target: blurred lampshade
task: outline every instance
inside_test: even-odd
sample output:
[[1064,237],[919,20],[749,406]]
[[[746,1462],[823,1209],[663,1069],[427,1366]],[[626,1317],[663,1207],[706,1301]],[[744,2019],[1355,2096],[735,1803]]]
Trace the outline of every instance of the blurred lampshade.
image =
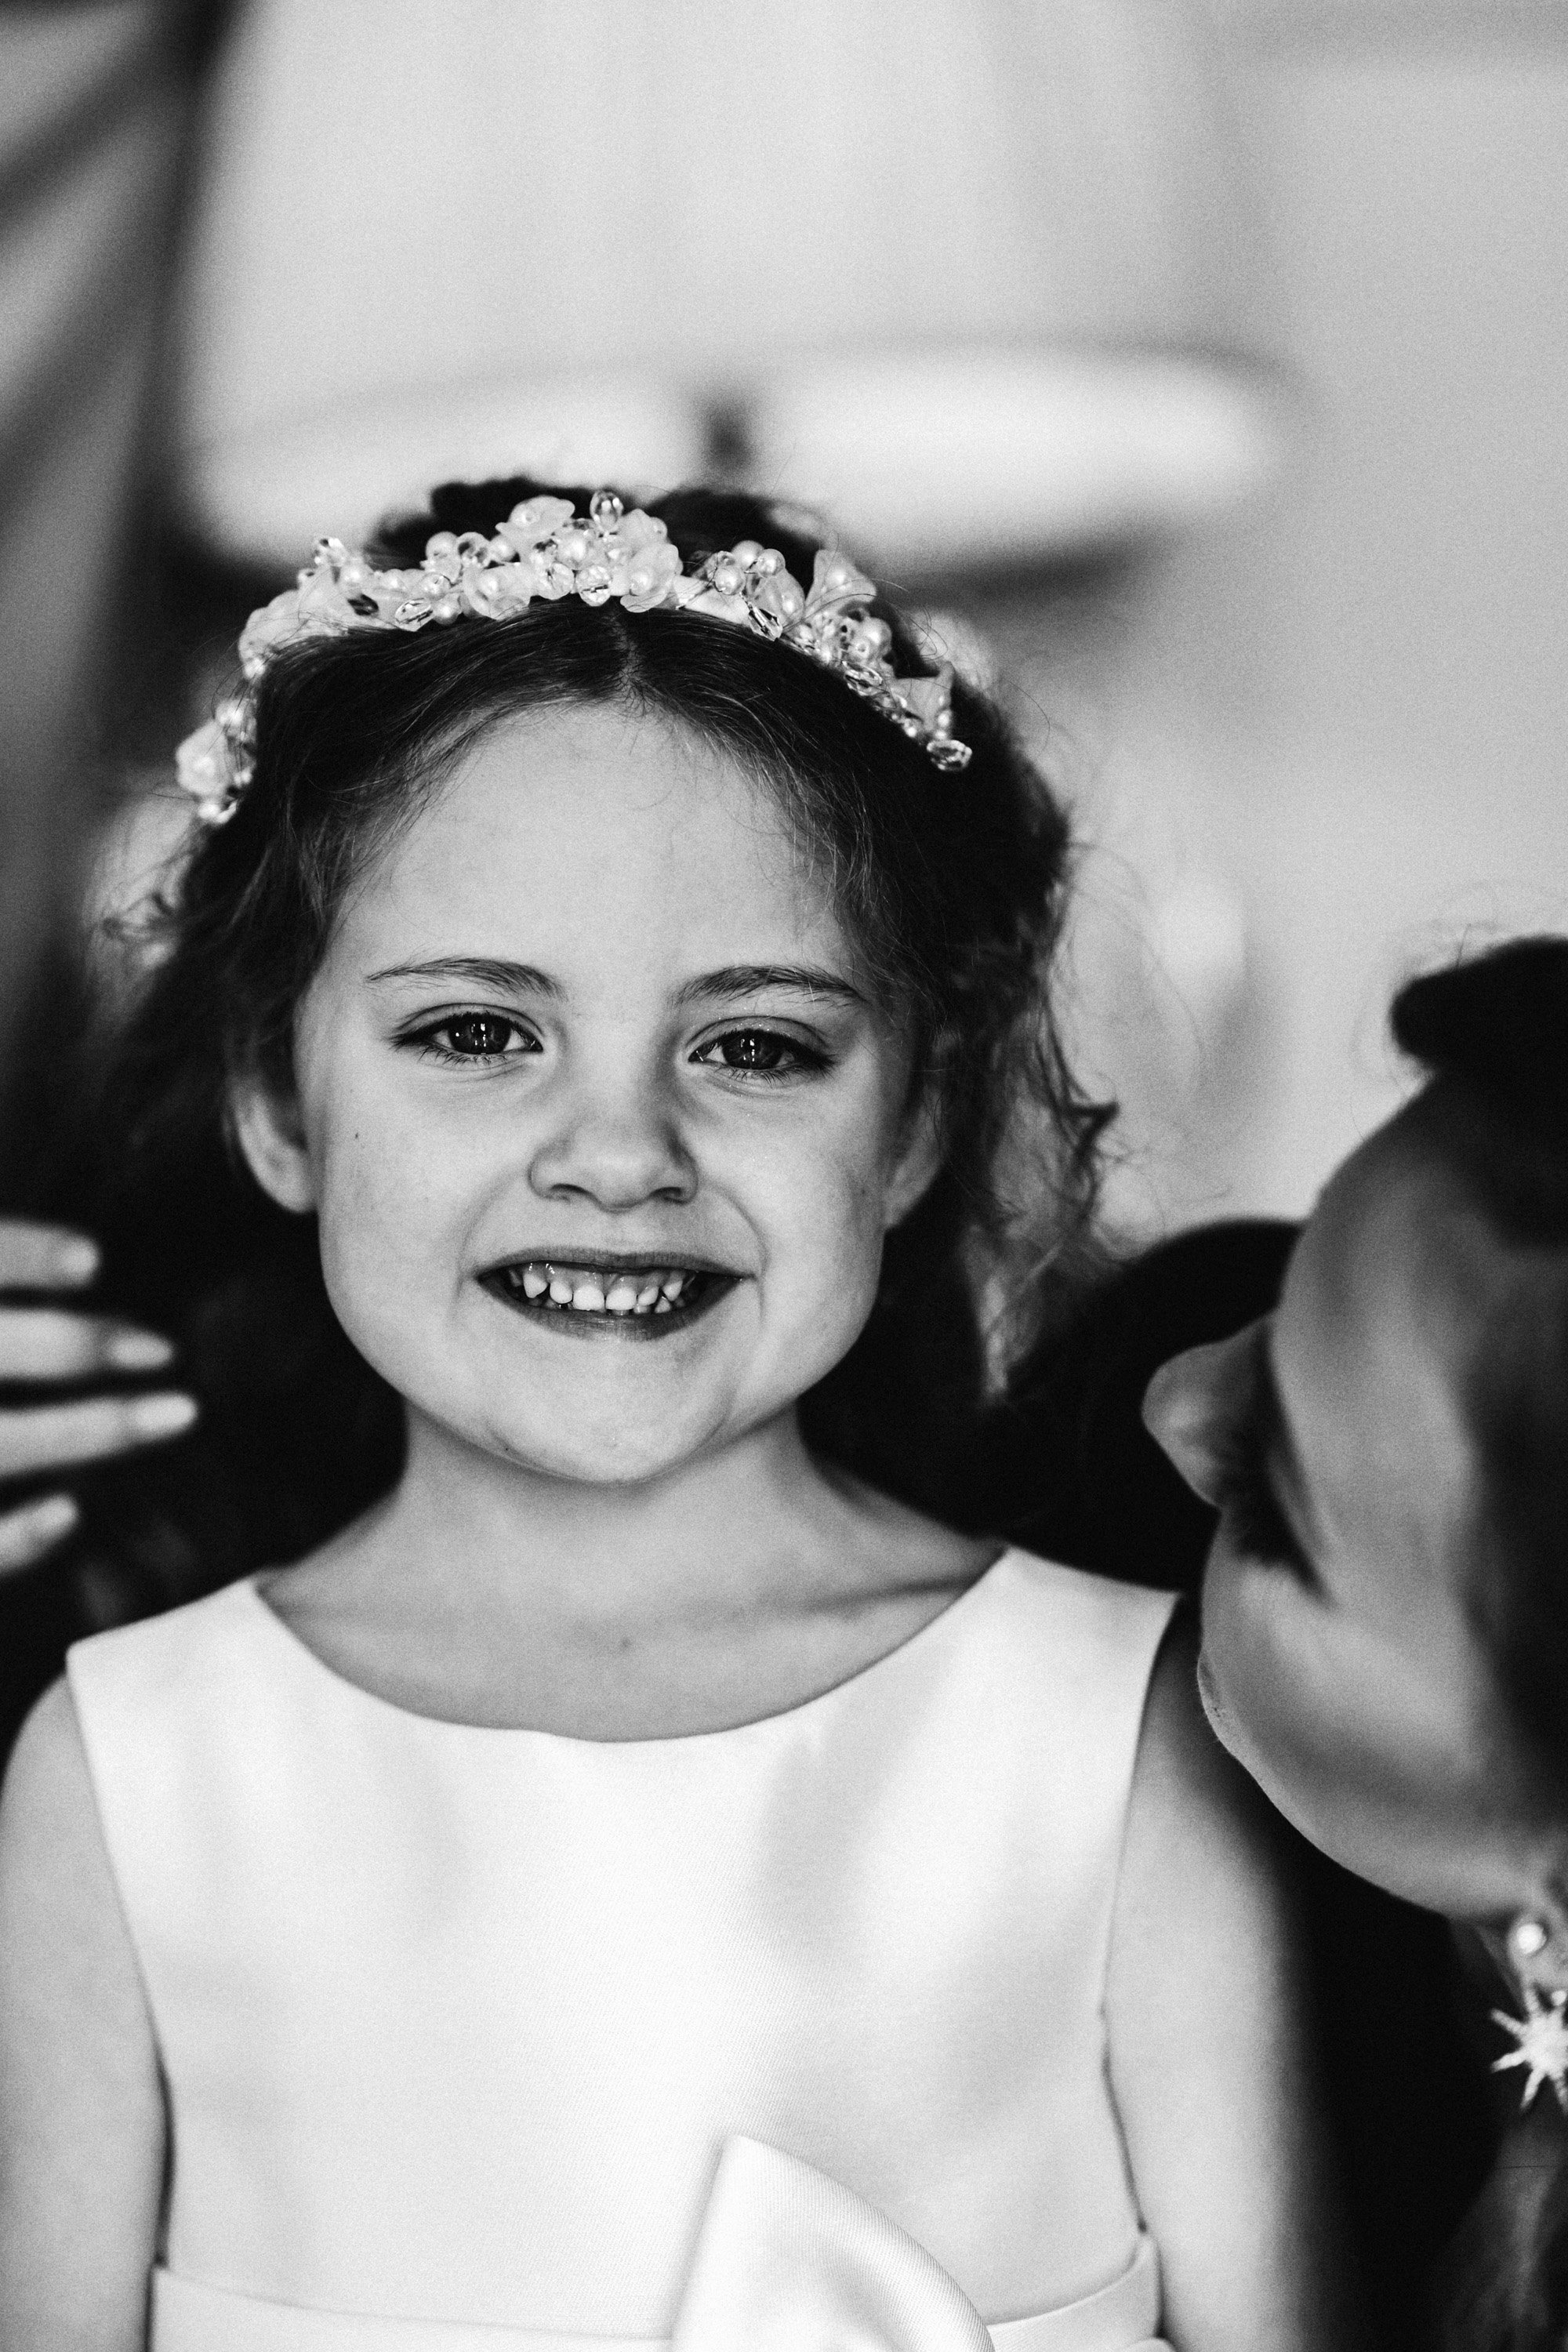
[[770,10],[725,0],[250,0],[218,86],[185,309],[181,468],[192,520],[227,550],[292,564],[321,529],[361,537],[379,512],[444,478],[529,470],[559,478],[663,485],[714,470],[828,510],[852,542],[903,575],[1075,554],[1168,530],[1244,490],[1269,463],[1277,429],[1256,323],[1257,257],[1200,28],[1176,0],[901,0],[897,11],[809,0]]

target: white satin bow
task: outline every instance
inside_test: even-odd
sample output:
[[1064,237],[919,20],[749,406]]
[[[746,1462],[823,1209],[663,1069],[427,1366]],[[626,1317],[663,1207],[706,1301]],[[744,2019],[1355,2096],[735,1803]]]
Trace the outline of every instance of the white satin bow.
[[726,2143],[705,2213],[671,2341],[670,2352],[1170,2352],[1158,2340],[1158,2271],[1147,2240],[1127,2279],[1072,2307],[988,2329],[958,2285],[926,2249],[857,2193],[807,2164],[760,2141],[736,2137]]

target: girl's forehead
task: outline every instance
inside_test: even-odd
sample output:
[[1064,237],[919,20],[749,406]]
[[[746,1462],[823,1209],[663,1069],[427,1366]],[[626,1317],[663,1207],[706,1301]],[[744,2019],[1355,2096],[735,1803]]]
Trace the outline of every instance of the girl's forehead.
[[725,750],[655,714],[641,714],[611,703],[558,708],[507,720],[492,728],[460,759],[430,811],[457,824],[520,825],[536,844],[590,832],[633,830],[640,848],[700,824],[714,842],[789,838],[778,794]]
[[780,792],[720,750],[663,721],[606,705],[548,712],[495,728],[468,752],[370,868],[345,915],[344,934],[370,944],[396,930],[444,938],[437,952],[459,952],[449,938],[479,929],[490,940],[527,938],[539,962],[542,940],[563,958],[623,956],[633,941],[650,963],[828,961],[847,973],[858,959],[830,890]]

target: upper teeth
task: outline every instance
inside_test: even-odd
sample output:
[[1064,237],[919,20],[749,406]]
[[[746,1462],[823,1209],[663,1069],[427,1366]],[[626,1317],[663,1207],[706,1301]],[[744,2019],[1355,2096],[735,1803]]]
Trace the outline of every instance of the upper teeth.
[[687,1270],[652,1266],[611,1274],[545,1261],[534,1261],[505,1267],[505,1277],[514,1291],[520,1288],[528,1300],[546,1302],[559,1308],[637,1316],[671,1312],[693,1276]]

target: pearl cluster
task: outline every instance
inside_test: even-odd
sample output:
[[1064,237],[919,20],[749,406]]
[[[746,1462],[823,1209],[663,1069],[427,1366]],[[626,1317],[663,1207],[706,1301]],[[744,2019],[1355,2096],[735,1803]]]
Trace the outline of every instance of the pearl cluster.
[[868,609],[877,589],[847,557],[828,550],[817,552],[809,590],[791,576],[782,551],[749,540],[710,557],[689,575],[663,522],[601,489],[581,518],[565,499],[541,496],[519,504],[494,533],[438,531],[428,540],[419,567],[381,570],[335,538],[321,539],[296,584],[251,614],[237,646],[247,690],[220,705],[212,720],[185,740],[176,756],[178,778],[205,823],[226,822],[254,771],[254,713],[249,691],[279,648],[310,637],[388,628],[407,632],[473,619],[510,620],[536,601],[574,596],[592,606],[616,598],[629,613],[671,608],[728,622],[810,654],[925,750],[939,769],[961,770],[973,755],[952,733],[950,667],[925,677],[900,678],[891,661],[892,631]]

